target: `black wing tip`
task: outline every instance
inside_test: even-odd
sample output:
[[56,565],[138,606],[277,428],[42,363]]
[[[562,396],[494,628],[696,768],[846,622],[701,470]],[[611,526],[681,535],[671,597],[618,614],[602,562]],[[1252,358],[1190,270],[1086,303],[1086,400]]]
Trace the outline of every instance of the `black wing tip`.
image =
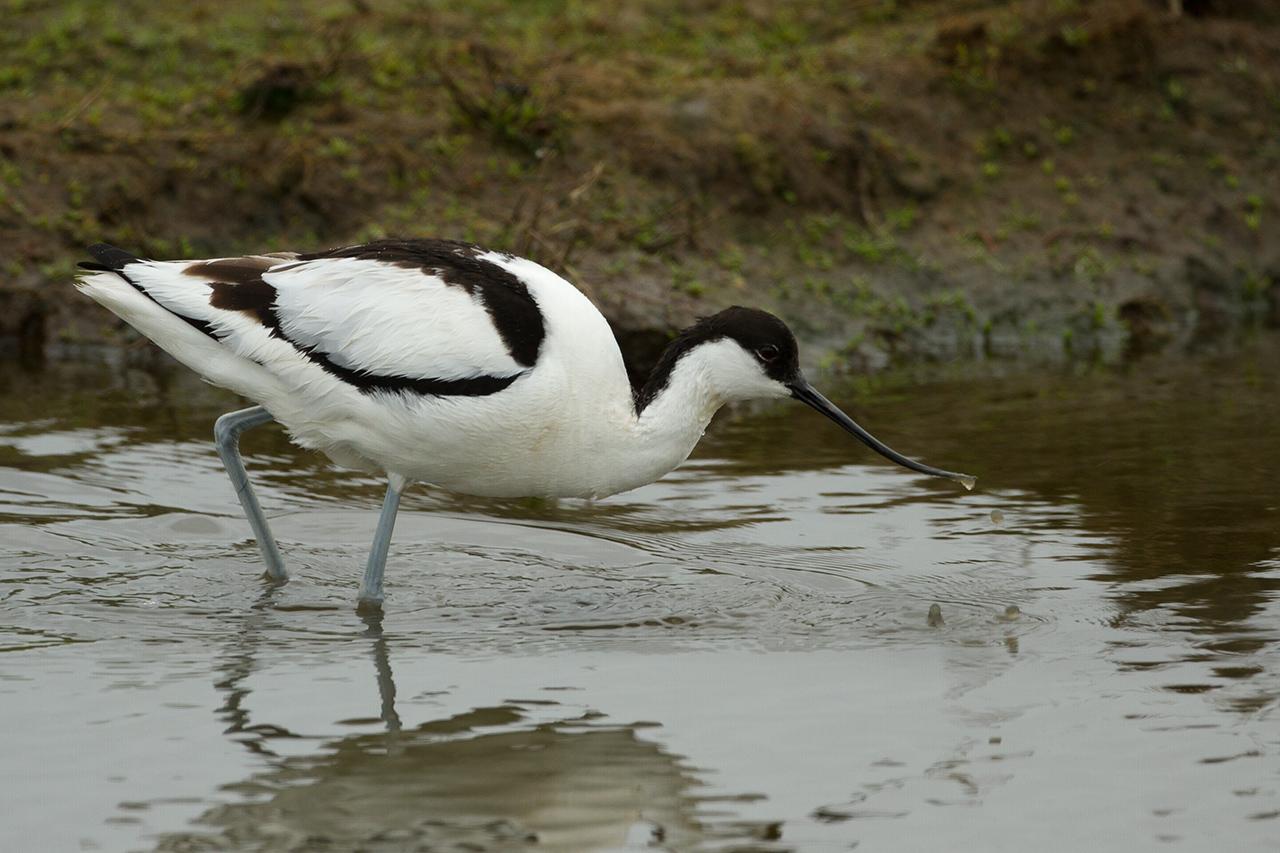
[[106,243],[97,243],[88,247],[87,252],[96,260],[92,262],[82,262],[78,265],[83,269],[99,271],[119,272],[128,264],[139,262],[139,258],[124,250]]

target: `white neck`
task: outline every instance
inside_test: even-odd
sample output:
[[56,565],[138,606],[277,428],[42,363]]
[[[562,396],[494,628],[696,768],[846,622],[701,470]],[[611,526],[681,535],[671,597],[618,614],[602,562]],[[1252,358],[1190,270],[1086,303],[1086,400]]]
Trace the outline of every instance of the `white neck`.
[[686,353],[677,361],[664,386],[638,415],[632,411],[624,428],[611,430],[618,443],[608,455],[613,463],[601,472],[604,487],[598,494],[612,494],[655,480],[675,468],[689,456],[718,409],[732,398],[725,392],[724,376],[726,365],[738,360],[740,351],[735,344],[726,341],[704,344]]

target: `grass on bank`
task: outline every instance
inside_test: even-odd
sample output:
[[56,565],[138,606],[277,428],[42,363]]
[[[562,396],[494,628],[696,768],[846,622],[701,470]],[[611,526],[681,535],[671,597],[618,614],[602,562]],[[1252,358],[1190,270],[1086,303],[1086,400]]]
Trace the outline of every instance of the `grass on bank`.
[[1136,299],[1148,318],[1176,314],[1175,277],[1189,247],[1220,259],[1215,273],[1243,293],[1268,294],[1274,274],[1251,258],[1274,230],[1280,132],[1276,14],[1265,4],[1200,4],[1176,20],[1155,0],[705,2],[666,0],[621,4],[577,2],[200,2],[190,3],[6,0],[0,40],[0,237],[11,248],[2,285],[32,288],[68,273],[81,245],[104,238],[159,257],[334,243],[395,233],[448,235],[528,254],[574,277],[621,326],[653,331],[677,325],[706,305],[748,300],[777,308],[813,335],[902,350],[938,320],[937,304],[960,293],[980,331],[1027,320],[1073,329],[1081,312],[1119,323]]

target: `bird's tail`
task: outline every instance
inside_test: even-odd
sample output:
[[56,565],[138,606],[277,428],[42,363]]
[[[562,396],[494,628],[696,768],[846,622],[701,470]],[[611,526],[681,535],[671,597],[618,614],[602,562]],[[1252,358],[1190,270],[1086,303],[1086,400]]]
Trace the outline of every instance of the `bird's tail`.
[[88,247],[88,252],[96,261],[83,261],[77,265],[82,269],[97,272],[113,272],[128,280],[122,271],[125,266],[142,260],[120,248],[104,243],[97,243]]

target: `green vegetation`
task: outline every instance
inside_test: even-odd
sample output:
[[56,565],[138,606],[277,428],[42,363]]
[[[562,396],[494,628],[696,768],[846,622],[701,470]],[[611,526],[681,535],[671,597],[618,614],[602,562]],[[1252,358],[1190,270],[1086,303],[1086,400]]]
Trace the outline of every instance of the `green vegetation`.
[[[980,332],[1011,311],[1059,332],[1104,302],[1111,316],[1134,276],[1166,288],[1152,299],[1192,305],[1186,253],[1203,249],[1224,275],[1271,267],[1273,199],[1280,197],[1280,62],[1272,50],[1280,22],[1266,4],[1172,21],[1157,0],[1025,0],[972,4],[934,0],[814,3],[647,0],[622,6],[576,0],[432,2],[428,0],[270,0],[158,6],[138,0],[0,0],[0,238],[9,251],[0,293],[26,293],[63,336],[97,337],[100,315],[46,285],[45,277],[64,278],[85,243],[105,240],[159,257],[313,246],[395,234],[455,236],[532,256],[580,282],[624,329],[663,331],[713,307],[739,301],[776,308],[813,337],[875,340],[896,336],[894,356],[910,357],[914,330],[930,330],[952,314]],[[26,321],[0,321],[0,337]]]

